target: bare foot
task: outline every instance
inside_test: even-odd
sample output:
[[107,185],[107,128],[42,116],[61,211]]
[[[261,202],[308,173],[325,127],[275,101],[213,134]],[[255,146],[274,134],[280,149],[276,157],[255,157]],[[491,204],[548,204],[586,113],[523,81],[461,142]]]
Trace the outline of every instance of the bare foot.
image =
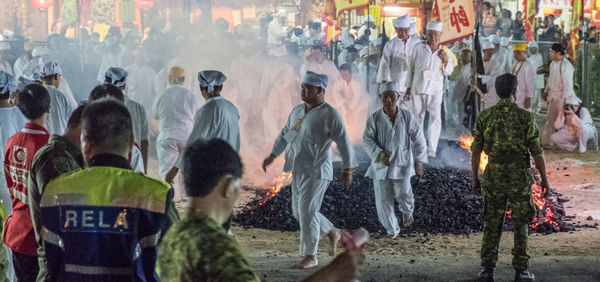
[[318,265],[318,261],[315,255],[311,256],[305,256],[301,261],[296,264],[292,265],[291,269],[306,269],[314,267]]
[[328,237],[330,242],[330,244],[328,252],[329,256],[334,257],[336,252],[337,246],[341,238],[340,230],[335,228],[328,233]]
[[414,219],[412,214],[403,214],[403,218],[402,223],[403,221],[403,227],[407,227],[413,224],[414,223]]

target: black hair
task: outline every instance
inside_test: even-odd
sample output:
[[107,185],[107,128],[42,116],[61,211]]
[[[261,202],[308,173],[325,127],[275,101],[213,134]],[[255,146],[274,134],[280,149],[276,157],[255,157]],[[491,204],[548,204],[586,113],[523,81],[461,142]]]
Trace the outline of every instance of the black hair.
[[124,103],[124,95],[122,91],[117,87],[111,84],[105,83],[107,84],[102,84],[95,87],[91,92],[89,98],[88,98],[90,102],[98,100],[107,97],[111,97],[123,103]]
[[133,141],[132,126],[131,115],[123,103],[113,98],[104,98],[88,103],[83,111],[81,119],[81,125],[82,129],[92,146],[102,149],[108,152],[119,152],[129,150]]
[[352,65],[348,63],[347,63],[340,65],[340,71],[345,71],[343,70],[347,71],[352,72]]
[[561,53],[561,55],[565,55],[565,48],[562,44],[558,43],[554,43],[551,47],[551,50]]
[[72,113],[68,121],[68,128],[72,128],[77,126],[81,124],[81,120],[83,112],[87,104],[87,102],[82,102]]
[[347,48],[347,52],[350,53],[354,53],[359,51],[355,48],[356,47],[351,46]]
[[295,35],[295,36],[299,36],[303,34],[303,30],[299,28],[295,28],[294,27],[293,32]]
[[[10,91],[8,91],[4,94],[0,94],[0,100],[6,100],[10,98],[10,93],[11,95]],[[2,87],[0,87],[0,91],[1,92],[5,89]]]
[[321,23],[319,22],[314,22],[310,24],[309,29],[311,29],[319,31],[321,30]]
[[311,50],[319,50],[323,51],[323,45],[321,44],[315,44],[311,46]]
[[31,120],[39,118],[45,113],[49,111],[51,100],[50,96],[46,88],[40,85],[36,84],[30,84],[23,89],[23,91],[19,92],[17,101],[17,105],[20,110],[26,118]]
[[517,77],[516,76],[509,73],[506,73],[496,78],[495,85],[496,91],[499,98],[504,99],[509,98],[513,92],[517,87],[518,83]]
[[184,167],[183,172],[186,194],[191,197],[202,197],[210,194],[223,176],[230,174],[236,179],[241,178],[243,173],[243,166],[240,158],[237,152],[226,142],[220,139],[211,139],[209,140],[199,140],[192,143],[186,147],[183,158]]

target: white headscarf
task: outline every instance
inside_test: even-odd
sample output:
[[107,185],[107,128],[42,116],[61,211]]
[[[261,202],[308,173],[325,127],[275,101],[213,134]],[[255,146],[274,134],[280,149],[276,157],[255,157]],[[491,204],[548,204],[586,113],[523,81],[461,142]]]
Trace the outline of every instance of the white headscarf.
[[109,83],[115,85],[113,86],[121,87],[125,85],[126,84],[126,80],[128,76],[128,72],[122,68],[118,67],[111,67],[106,71],[105,75],[105,79],[104,83]]
[[204,88],[208,88],[208,91],[211,95],[214,91],[214,87],[223,85],[227,78],[222,72],[214,70],[206,70],[198,73],[198,79],[200,86]]
[[0,94],[4,95],[12,92],[16,89],[15,88],[13,77],[9,74],[3,71],[0,71],[0,89],[1,87]]

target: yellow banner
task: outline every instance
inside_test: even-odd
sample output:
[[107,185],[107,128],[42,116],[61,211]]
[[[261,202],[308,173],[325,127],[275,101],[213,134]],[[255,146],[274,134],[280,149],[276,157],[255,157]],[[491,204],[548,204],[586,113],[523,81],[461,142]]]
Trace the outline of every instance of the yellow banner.
[[441,43],[452,43],[468,37],[472,35],[474,31],[474,15],[473,2],[470,0],[456,0],[452,1],[444,0],[436,0],[432,12],[432,19],[443,22],[443,31],[441,39]]
[[336,14],[338,15],[346,11],[354,9],[358,9],[365,8],[368,6],[369,0],[334,0],[334,2],[337,12]]
[[369,15],[373,16],[375,24],[376,25],[378,26],[382,24],[383,20],[383,19],[381,16],[381,8],[380,6],[370,5],[368,11]]
[[97,32],[99,35],[99,39],[101,42],[103,41],[105,36],[107,35],[110,28],[110,25],[97,23],[93,25],[93,32]]

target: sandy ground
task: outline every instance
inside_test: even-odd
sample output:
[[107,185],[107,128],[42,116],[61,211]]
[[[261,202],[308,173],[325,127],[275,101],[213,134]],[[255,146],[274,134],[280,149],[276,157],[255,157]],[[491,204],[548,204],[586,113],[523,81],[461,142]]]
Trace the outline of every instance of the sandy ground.
[[[469,236],[439,235],[401,237],[392,240],[373,233],[366,250],[367,264],[362,281],[472,281],[474,276],[479,270],[479,250],[481,242],[481,233],[475,233]],[[532,257],[531,270],[536,274],[538,281],[600,281],[600,229],[582,228],[577,231],[546,235],[534,234],[530,237],[529,250]],[[574,223],[589,224],[600,223],[600,153],[595,151],[584,154],[550,151],[546,153],[549,182],[554,189],[570,200],[566,205],[567,214],[576,216]],[[252,264],[265,281],[297,281],[307,276],[315,270],[293,270],[289,267],[299,260],[298,251],[299,233],[271,231],[259,229],[245,229],[234,227],[235,236],[244,248]],[[512,281],[514,273],[511,263],[512,232],[505,232],[501,241],[497,277],[501,281]],[[319,257],[321,266],[326,265],[331,259],[325,253],[327,241],[321,241]],[[151,152],[149,175],[157,176],[155,153]],[[237,204],[241,207],[253,194],[246,191]],[[183,208],[185,202],[178,202],[178,208]]]

